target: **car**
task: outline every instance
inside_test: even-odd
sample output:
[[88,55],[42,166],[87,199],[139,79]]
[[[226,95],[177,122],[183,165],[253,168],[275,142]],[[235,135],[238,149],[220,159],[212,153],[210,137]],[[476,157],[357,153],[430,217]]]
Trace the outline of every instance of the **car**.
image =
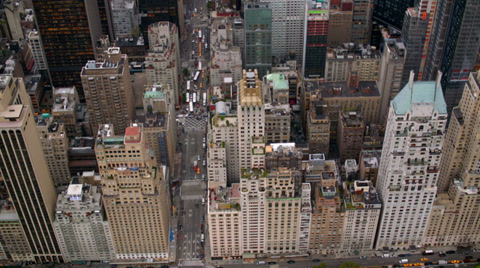
[[464,259],[463,262],[465,263],[469,263],[472,261],[469,259]]
[[268,262],[268,265],[275,265],[277,263],[275,262]]
[[453,254],[457,253],[453,250],[448,250],[450,251],[446,251],[446,254]]
[[428,261],[430,259],[426,258],[421,258],[421,261]]
[[200,160],[200,155],[199,156],[198,154],[197,159]]
[[428,265],[433,265],[433,262],[426,262],[423,264]]
[[469,260],[473,259],[473,256],[466,256],[465,259],[469,259]]
[[180,224],[178,227],[179,230],[182,230],[183,228],[184,227]]
[[360,259],[367,259],[367,256],[361,256]]
[[410,254],[406,254],[407,257],[412,257],[414,255]]
[[296,262],[292,260],[290,260],[286,262],[289,264],[294,264]]
[[406,254],[399,254],[398,257],[406,257]]
[[446,257],[446,254],[445,253],[441,253],[440,252],[439,257]]
[[312,262],[317,263],[322,261],[318,259],[312,259]]

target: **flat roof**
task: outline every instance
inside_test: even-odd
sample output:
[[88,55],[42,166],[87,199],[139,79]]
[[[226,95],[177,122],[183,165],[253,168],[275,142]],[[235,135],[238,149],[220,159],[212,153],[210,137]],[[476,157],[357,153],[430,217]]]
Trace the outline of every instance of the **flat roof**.
[[77,196],[82,194],[82,190],[83,186],[82,184],[70,184],[67,190],[67,195],[75,195]]

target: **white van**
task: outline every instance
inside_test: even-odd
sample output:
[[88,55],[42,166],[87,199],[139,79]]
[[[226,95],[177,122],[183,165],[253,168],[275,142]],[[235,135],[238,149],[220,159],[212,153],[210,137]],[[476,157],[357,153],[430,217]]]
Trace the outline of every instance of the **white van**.
[[205,198],[202,198],[202,205],[205,205]]
[[257,265],[264,265],[267,263],[264,261],[259,261],[258,260]]
[[403,264],[408,263],[408,259],[401,259],[399,262],[399,264]]

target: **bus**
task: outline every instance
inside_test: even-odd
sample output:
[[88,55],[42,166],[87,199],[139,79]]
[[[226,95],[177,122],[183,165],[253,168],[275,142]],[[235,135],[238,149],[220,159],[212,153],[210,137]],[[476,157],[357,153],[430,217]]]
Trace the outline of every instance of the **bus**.
[[189,93],[188,91],[186,94],[186,102],[189,103],[190,102]]
[[190,91],[190,85],[191,81],[189,79],[187,82],[187,91]]
[[201,39],[202,39],[202,34],[201,30],[199,30],[199,34],[198,38]]
[[202,71],[202,65],[201,61],[199,61],[198,66],[198,71]]
[[190,113],[193,113],[193,102],[189,102],[189,109]]
[[197,102],[196,99],[196,93],[193,93],[193,101],[191,102],[196,103]]
[[193,80],[196,82],[197,81],[200,74],[200,71],[197,71],[195,75]]
[[423,256],[428,255],[433,255],[434,253],[434,251],[432,250],[426,250],[422,252],[422,255],[425,255]]
[[206,92],[204,92],[203,95],[203,106],[206,106],[207,100]]

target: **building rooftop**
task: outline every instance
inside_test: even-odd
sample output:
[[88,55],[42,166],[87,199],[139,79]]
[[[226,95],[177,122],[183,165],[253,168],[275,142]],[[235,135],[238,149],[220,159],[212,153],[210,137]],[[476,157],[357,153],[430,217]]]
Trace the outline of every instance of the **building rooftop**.
[[276,90],[288,90],[289,88],[287,76],[286,78],[285,75],[281,73],[271,73],[273,74],[268,74],[266,77],[267,81],[270,81],[273,89]]
[[353,43],[344,43],[343,46],[332,48],[327,49],[327,58],[330,60],[350,60],[373,59],[381,59],[381,54],[379,50],[373,49],[370,45],[364,46],[363,44]]
[[379,90],[375,81],[360,81],[358,87],[348,87],[346,82],[321,82],[318,89],[320,90],[323,99],[334,98],[344,98],[367,97],[380,97]]
[[397,115],[405,115],[408,111],[413,112],[413,107],[420,105],[427,105],[429,104],[434,106],[434,111],[437,111],[442,114],[447,114],[447,108],[440,83],[433,81],[419,81],[415,82],[411,81],[402,89],[392,101],[392,105]]
[[345,197],[344,199],[347,211],[348,210],[362,209],[369,208],[374,208],[378,209],[381,208],[381,203],[380,198],[376,190],[371,181],[363,181],[357,180],[347,185],[347,191],[345,191]]

